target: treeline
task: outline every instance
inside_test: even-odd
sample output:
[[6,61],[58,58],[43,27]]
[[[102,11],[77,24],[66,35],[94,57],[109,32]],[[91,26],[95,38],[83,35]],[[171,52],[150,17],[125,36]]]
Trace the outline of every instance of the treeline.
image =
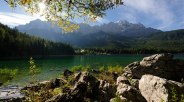
[[164,32],[156,33],[149,36],[145,38],[136,38],[129,41],[127,40],[124,44],[124,46],[118,45],[120,46],[113,46],[113,48],[86,48],[81,52],[80,50],[76,50],[77,53],[82,54],[82,53],[85,54],[144,54],[161,53],[184,53],[184,31],[182,28],[181,30],[177,30]]
[[169,50],[162,49],[146,48],[132,48],[126,49],[128,48],[124,49],[112,49],[96,48],[90,48],[86,49],[82,49],[84,51],[80,51],[82,50],[80,49],[76,49],[76,53],[79,54],[147,54],[162,53],[182,53],[184,52],[184,48],[183,50],[174,50],[170,49],[172,50],[168,49]]
[[16,29],[12,29],[2,24],[0,24],[0,58],[9,57],[14,57],[31,56],[37,56],[54,55],[69,55],[74,54],[74,51],[72,47],[68,45],[60,43],[57,43],[53,42],[38,38],[39,37],[32,37],[25,34],[21,33]]

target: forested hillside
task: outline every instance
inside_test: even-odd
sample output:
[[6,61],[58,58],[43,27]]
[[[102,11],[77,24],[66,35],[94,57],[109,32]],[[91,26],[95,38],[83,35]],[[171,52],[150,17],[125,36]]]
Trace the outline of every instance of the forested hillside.
[[60,43],[56,43],[49,41],[36,37],[32,37],[22,33],[18,32],[18,30],[14,29],[12,29],[2,24],[0,24],[0,56],[1,58],[6,57],[11,57],[28,56],[32,56],[49,55],[67,55],[74,54],[74,51],[72,47],[68,45]]
[[[123,37],[116,38],[113,40],[117,42],[116,44],[108,48],[86,48],[86,52],[84,53],[106,53],[115,54],[132,53],[134,54],[139,53],[159,53],[167,52],[170,53],[184,53],[184,31],[182,28],[181,30],[177,30],[164,32],[155,33],[149,36],[140,38],[126,38],[126,40],[119,39]],[[124,44],[124,46],[117,44],[119,43]],[[111,38],[112,40],[112,37]]]
[[182,28],[181,30],[177,30],[164,32],[158,33],[153,34],[148,37],[144,39],[140,39],[136,41],[132,44],[132,47],[142,49],[150,49],[160,52],[160,51],[169,52],[178,52],[183,53],[184,51],[184,31]]

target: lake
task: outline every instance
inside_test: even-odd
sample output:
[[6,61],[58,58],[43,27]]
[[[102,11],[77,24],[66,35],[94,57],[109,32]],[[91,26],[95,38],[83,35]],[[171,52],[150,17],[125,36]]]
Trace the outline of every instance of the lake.
[[[125,66],[135,61],[140,61],[144,57],[149,55],[137,54],[126,54],[124,55],[84,55],[66,56],[61,56],[45,58],[34,59],[36,63],[36,64],[40,69],[41,73],[36,77],[40,80],[49,80],[59,76],[62,72],[63,70],[68,69],[74,66],[82,65],[87,66],[85,65],[89,65],[95,68],[97,68],[97,66],[113,66],[118,65]],[[12,84],[21,85],[25,85],[30,79],[30,75],[28,74],[29,62],[28,64],[29,59],[20,59],[16,60],[0,60],[0,68],[15,68],[19,69],[19,72],[16,78],[15,78],[9,83]],[[184,59],[184,55],[182,54],[177,54],[175,57],[175,58]]]

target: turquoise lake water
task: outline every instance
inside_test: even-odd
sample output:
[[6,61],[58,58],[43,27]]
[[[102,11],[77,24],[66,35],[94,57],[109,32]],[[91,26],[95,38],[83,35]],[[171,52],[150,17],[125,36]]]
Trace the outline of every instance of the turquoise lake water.
[[[49,80],[54,78],[58,76],[62,73],[63,70],[68,69],[74,66],[83,65],[89,65],[92,67],[96,68],[99,66],[113,66],[118,65],[125,66],[135,61],[139,61],[142,60],[143,57],[148,56],[148,55],[127,54],[125,55],[85,55],[67,56],[59,56],[55,57],[45,58],[34,59],[36,63],[36,64],[40,69],[41,73],[36,77],[40,80]],[[0,60],[0,68],[15,68],[19,69],[19,72],[16,78],[13,79],[10,83],[10,84],[14,84],[21,85],[30,81],[30,75],[28,74],[29,62],[28,64],[29,59],[24,59],[20,60],[20,59],[18,60]],[[175,58],[184,59],[184,55],[182,54],[177,54],[175,57]]]

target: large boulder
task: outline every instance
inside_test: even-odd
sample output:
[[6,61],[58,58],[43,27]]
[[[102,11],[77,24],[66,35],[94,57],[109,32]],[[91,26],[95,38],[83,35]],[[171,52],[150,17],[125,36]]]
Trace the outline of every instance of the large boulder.
[[131,86],[126,84],[120,83],[117,88],[117,93],[116,91],[117,96],[119,96],[120,97],[122,101],[127,100],[130,102],[146,102],[145,98],[143,97],[139,91],[140,90],[138,90],[135,88]]
[[[176,100],[176,99],[180,100],[182,94],[184,94],[184,85],[178,82],[173,81],[162,78],[156,76],[150,75],[143,75],[139,82],[139,88],[141,93],[145,98],[147,101],[148,102],[171,102],[172,100]],[[178,96],[174,99],[173,98],[174,96]]]
[[182,78],[184,78],[184,61],[180,60],[173,59],[173,55],[171,54],[156,54],[151,56],[143,58],[143,60],[139,62],[136,62],[132,63],[125,67],[124,74],[127,77],[136,78],[134,79],[139,79],[143,76],[141,75],[149,74],[157,76],[168,79],[177,81],[181,81]]
[[50,102],[56,102],[53,100],[58,100],[60,102],[60,101],[63,102],[82,102],[86,99],[84,98],[95,99],[90,101],[93,101],[98,98],[99,92],[99,86],[100,82],[94,77],[87,72],[81,72],[77,74],[76,73],[74,81],[75,83],[73,88],[72,88],[66,93],[55,96],[47,101]]

